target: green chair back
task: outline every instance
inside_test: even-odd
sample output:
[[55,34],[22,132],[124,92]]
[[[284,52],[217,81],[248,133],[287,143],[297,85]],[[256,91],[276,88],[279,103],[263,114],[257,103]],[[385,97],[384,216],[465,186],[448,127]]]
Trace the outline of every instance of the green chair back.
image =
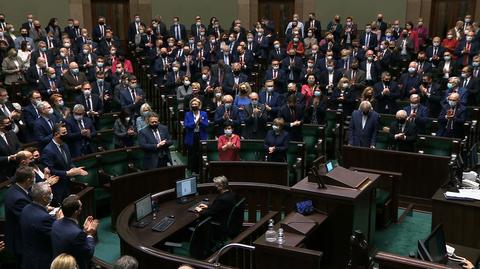
[[95,140],[96,145],[100,147],[100,146],[105,150],[110,150],[114,149],[114,130],[112,129],[105,129],[107,130],[98,131]]
[[211,220],[211,216],[198,223],[194,229],[190,239],[189,250],[190,257],[197,259],[204,259],[210,255],[211,255],[212,243],[212,235]]
[[264,147],[264,141],[262,140],[243,140],[241,142],[240,159],[244,161],[260,161],[264,159],[265,152]]
[[75,180],[82,183],[85,183],[94,188],[99,187],[98,171],[98,167],[97,165],[98,161],[97,156],[99,155],[92,154],[87,156],[86,156],[74,161],[75,166],[78,167],[84,167],[84,168],[88,173],[88,175],[84,176],[77,176],[76,175]]
[[375,146],[378,149],[388,149],[389,147],[389,142],[390,144],[389,137],[389,133],[384,132],[382,131],[378,131],[377,136],[377,142]]
[[439,137],[429,136],[422,136],[418,138],[420,139],[419,143],[423,144],[423,153],[426,154],[434,155],[439,156],[445,156],[447,157],[451,156],[453,149],[453,140]]
[[129,153],[125,150],[118,151],[116,150],[112,152],[106,152],[101,155],[100,162],[100,166],[106,173],[115,177],[127,174],[128,172],[129,157]]
[[99,121],[99,125],[98,123],[99,130],[112,129],[114,125],[115,120],[118,118],[118,114],[116,113],[105,113],[98,119]]
[[245,198],[241,198],[235,205],[232,209],[229,215],[227,220],[226,227],[228,234],[229,237],[232,238],[236,237],[240,232],[243,226],[244,215],[245,205]]

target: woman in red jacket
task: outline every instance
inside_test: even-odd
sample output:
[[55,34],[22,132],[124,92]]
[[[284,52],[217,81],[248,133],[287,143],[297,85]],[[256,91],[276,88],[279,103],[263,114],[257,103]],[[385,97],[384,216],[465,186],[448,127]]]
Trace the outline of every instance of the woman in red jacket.
[[232,123],[227,121],[224,126],[224,135],[222,135],[218,138],[218,142],[217,146],[219,155],[219,161],[240,161],[240,137],[233,133]]

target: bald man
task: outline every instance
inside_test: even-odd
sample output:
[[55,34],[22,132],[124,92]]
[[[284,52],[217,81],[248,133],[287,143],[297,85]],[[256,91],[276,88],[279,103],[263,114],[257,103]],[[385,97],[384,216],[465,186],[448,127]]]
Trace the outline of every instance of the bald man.
[[414,146],[417,135],[415,124],[411,121],[407,121],[407,112],[404,110],[400,110],[396,112],[395,120],[391,124],[389,130],[389,142],[391,149],[400,151],[404,151],[413,152],[414,150]]
[[425,106],[421,104],[421,99],[419,95],[417,94],[412,94],[410,97],[410,103],[409,105],[404,107],[403,110],[406,111],[408,118],[407,116],[407,121],[409,121],[415,123],[417,130],[419,134],[425,134],[426,132],[426,125],[428,121],[429,109]]
[[233,103],[233,97],[230,95],[225,95],[222,99],[222,104],[215,111],[214,119],[215,127],[215,131],[216,135],[220,136],[223,132],[224,128],[224,123],[227,121],[231,121],[236,134],[239,134],[241,119],[240,115],[239,110]]
[[67,93],[71,96],[76,96],[81,94],[82,84],[87,81],[87,77],[84,73],[79,71],[79,67],[77,63],[75,62],[71,62],[70,61],[68,73],[67,71],[62,78],[62,83],[64,87],[66,93]]

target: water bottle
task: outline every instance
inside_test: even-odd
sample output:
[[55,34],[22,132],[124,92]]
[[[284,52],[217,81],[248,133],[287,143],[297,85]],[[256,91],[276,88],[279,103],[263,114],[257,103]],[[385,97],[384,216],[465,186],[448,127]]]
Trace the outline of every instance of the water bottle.
[[279,228],[278,233],[278,239],[277,241],[279,245],[283,245],[285,243],[285,239],[284,232],[282,228]]
[[268,229],[265,234],[265,238],[267,242],[275,242],[277,239],[277,234],[275,230],[274,229],[274,223],[273,219],[271,219],[269,220]]

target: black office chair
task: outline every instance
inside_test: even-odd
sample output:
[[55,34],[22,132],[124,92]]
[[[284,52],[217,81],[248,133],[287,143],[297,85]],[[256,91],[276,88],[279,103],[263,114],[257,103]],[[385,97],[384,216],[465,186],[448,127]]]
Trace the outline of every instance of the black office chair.
[[173,253],[176,255],[191,257],[197,259],[205,259],[213,253],[212,248],[212,236],[211,221],[211,217],[208,217],[197,224],[193,229],[189,242],[175,243],[170,242],[166,242],[165,245],[168,246],[173,247]]
[[222,246],[235,237],[239,234],[243,226],[244,214],[245,202],[245,198],[242,198],[236,203],[230,212],[224,227],[222,227],[222,224],[217,222],[212,222],[213,228],[219,232],[215,232],[215,239],[217,248]]

